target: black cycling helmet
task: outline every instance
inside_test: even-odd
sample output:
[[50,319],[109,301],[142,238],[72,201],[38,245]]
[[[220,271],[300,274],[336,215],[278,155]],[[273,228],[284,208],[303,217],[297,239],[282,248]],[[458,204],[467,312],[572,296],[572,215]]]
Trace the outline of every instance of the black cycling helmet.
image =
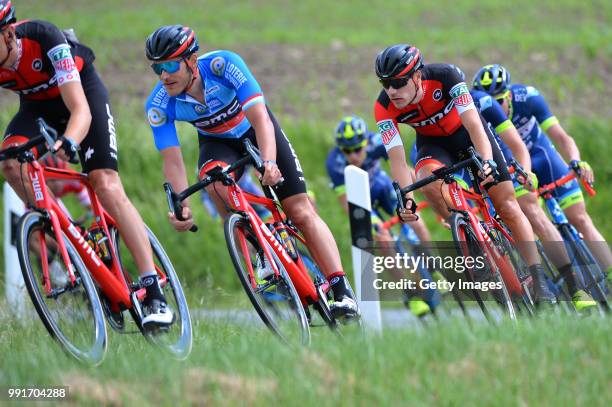
[[198,39],[194,31],[188,27],[177,25],[170,25],[157,28],[147,39],[145,49],[147,58],[152,61],[159,61],[188,56],[195,52],[199,49]]
[[10,0],[0,0],[0,28],[12,23],[16,22],[15,12]]
[[511,84],[510,79],[510,73],[502,66],[498,64],[492,64],[484,66],[478,70],[473,79],[472,84],[473,88],[487,93],[492,96],[495,96],[506,92],[509,88]]
[[409,77],[415,72],[423,67],[423,58],[419,49],[413,46],[406,44],[399,44],[388,47],[379,54],[376,59],[375,66],[376,75],[381,79],[404,77]]

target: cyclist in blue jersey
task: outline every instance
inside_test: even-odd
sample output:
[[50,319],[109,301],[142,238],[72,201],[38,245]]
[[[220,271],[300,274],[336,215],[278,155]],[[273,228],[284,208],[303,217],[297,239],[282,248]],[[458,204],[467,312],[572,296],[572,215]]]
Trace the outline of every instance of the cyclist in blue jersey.
[[[593,172],[589,164],[581,159],[580,152],[574,140],[570,137],[550,110],[544,98],[535,87],[511,83],[509,72],[498,63],[482,67],[475,75],[473,81],[474,89],[484,91],[494,98],[518,130],[531,155],[533,172],[537,175],[539,182],[546,184],[564,176],[570,171],[575,171],[580,178],[590,182],[594,181]],[[583,236],[603,270],[607,270],[609,280],[612,275],[612,254],[602,235],[596,228],[586,210],[582,193],[577,182],[574,181],[556,189],[556,198],[570,221]],[[559,148],[559,154],[551,142],[551,138]],[[563,159],[569,161],[569,167]]]
[[[541,239],[548,254],[566,282],[575,307],[580,310],[597,305],[584,290],[579,289],[579,285],[572,271],[571,261],[564,245],[554,244],[563,240],[559,232],[546,215],[538,202],[537,196],[534,191],[537,187],[537,176],[531,172],[531,159],[529,153],[518,132],[501,107],[489,94],[476,90],[470,90],[475,105],[483,117],[494,131],[493,133],[498,144],[507,161],[514,157],[517,161],[530,176],[531,180],[523,180],[518,174],[514,182],[516,198],[522,210],[529,220],[536,235]],[[467,174],[458,174],[466,184],[471,184]],[[413,162],[416,156],[416,145],[414,145],[411,155]]]
[[[380,242],[389,242],[394,240],[388,230],[379,229],[375,227],[382,222],[382,212],[389,216],[394,216],[397,203],[396,195],[390,178],[380,165],[380,159],[389,160],[380,134],[368,131],[366,123],[360,116],[347,116],[340,121],[335,132],[336,146],[329,152],[326,162],[326,169],[331,181],[331,187],[336,193],[343,208],[348,211],[344,174],[345,166],[354,165],[368,172],[370,185],[370,195],[372,206],[372,224],[375,228],[374,239]],[[429,305],[417,296],[411,296],[409,303],[409,308],[415,315],[420,316],[430,311]],[[431,236],[423,220],[419,219],[410,225],[422,243],[431,241]],[[438,272],[433,277],[438,280],[445,278]],[[386,255],[394,256],[393,252]]]
[[[201,177],[210,169],[221,163],[231,163],[242,157],[244,150],[242,140],[247,137],[259,148],[265,169],[261,180],[264,185],[275,185],[284,177],[284,182],[276,191],[286,214],[305,236],[316,262],[329,281],[334,294],[334,302],[330,305],[335,316],[358,317],[359,309],[348,288],[338,249],[330,230],[318,215],[309,200],[301,166],[293,148],[266,103],[260,86],[241,57],[233,52],[222,50],[212,51],[198,57],[198,40],[193,29],[179,25],[171,25],[158,28],[147,38],[145,50],[153,70],[160,78],[146,103],[146,112],[156,146],[162,155],[164,174],[175,190],[183,190],[188,186],[186,173],[175,124],[178,120],[189,122],[197,129],[200,152],[198,163]],[[223,200],[227,200],[227,190],[216,182],[207,188],[221,215],[227,214]],[[184,222],[169,214],[169,220],[177,231],[188,231],[193,224],[189,202],[185,199],[183,212]]]

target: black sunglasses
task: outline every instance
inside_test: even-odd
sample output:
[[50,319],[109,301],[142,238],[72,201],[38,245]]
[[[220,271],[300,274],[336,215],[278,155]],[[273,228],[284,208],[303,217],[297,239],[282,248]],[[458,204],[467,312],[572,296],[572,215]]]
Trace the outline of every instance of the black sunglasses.
[[359,153],[363,150],[364,147],[362,146],[358,146],[360,147],[352,148],[340,148],[340,149],[344,154]]
[[379,79],[379,80],[384,89],[389,89],[390,87],[397,90],[407,85],[408,82],[410,78],[406,77],[401,78],[381,79]]

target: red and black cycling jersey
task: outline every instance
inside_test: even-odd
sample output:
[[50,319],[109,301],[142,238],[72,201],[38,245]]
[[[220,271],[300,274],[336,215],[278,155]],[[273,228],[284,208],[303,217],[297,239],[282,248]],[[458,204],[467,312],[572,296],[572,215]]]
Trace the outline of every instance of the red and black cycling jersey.
[[450,136],[463,129],[460,114],[469,109],[475,108],[467,86],[464,81],[460,70],[452,64],[427,64],[422,69],[422,77],[423,97],[418,103],[410,104],[403,108],[399,109],[395,107],[384,90],[381,91],[375,104],[374,111],[375,118],[385,145],[388,149],[401,144],[399,136],[398,123],[409,124],[419,135],[437,137]]
[[27,100],[46,100],[60,96],[59,88],[62,84],[80,80],[79,73],[85,65],[93,63],[95,57],[93,51],[89,48],[77,42],[67,40],[63,32],[54,25],[48,22],[39,20],[28,20],[15,23],[18,52],[18,57],[14,66],[8,69],[0,68],[0,87],[14,91]]

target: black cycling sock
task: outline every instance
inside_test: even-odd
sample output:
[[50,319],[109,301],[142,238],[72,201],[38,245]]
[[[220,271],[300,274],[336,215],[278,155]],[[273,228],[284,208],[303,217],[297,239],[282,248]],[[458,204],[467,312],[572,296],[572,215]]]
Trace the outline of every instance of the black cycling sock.
[[346,283],[345,277],[344,273],[333,273],[332,275],[328,276],[328,280],[333,291],[334,299],[336,301],[341,301],[345,295],[350,296]]
[[165,298],[161,290],[158,279],[156,273],[147,273],[139,277],[142,286],[146,288],[146,295],[145,302],[147,303],[154,299],[165,301]]
[[576,278],[572,270],[571,264],[567,264],[567,265],[559,267],[558,269],[561,275],[564,279],[571,296],[578,290]]

